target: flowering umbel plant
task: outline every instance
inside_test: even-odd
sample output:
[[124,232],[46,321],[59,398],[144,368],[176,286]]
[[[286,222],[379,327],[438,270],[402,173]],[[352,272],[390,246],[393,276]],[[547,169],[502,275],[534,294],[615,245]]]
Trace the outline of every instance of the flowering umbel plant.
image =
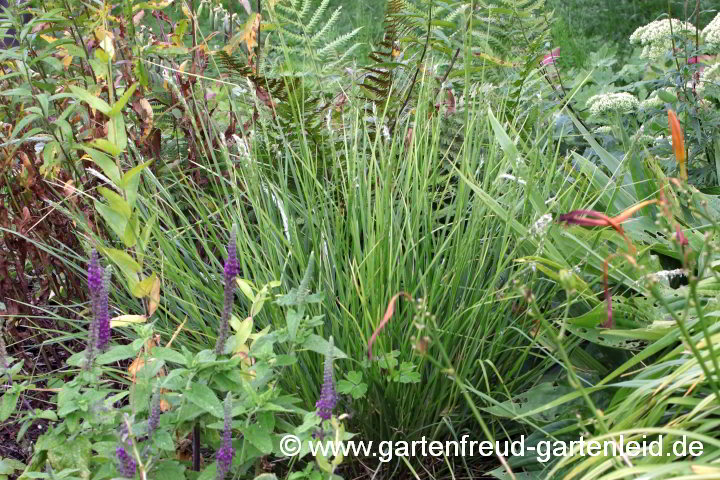
[[230,238],[227,249],[228,255],[224,267],[224,301],[222,317],[216,345],[216,354],[223,354],[225,345],[229,332],[229,321],[232,309],[235,287],[235,278],[239,273],[239,265],[237,257],[236,236],[236,226],[233,225]]
[[93,248],[88,265],[88,285],[91,299],[92,317],[89,330],[88,349],[88,361],[87,366],[91,365],[98,350],[103,350],[107,348],[109,341],[110,333],[109,304],[108,299],[109,277],[110,271],[106,271],[100,266],[99,257],[97,251]]
[[329,343],[329,348],[325,358],[323,382],[320,397],[316,403],[317,415],[324,420],[329,420],[332,416],[332,410],[334,409],[337,402],[337,396],[333,376],[333,355],[334,345],[333,338],[330,336]]
[[224,425],[222,446],[217,450],[216,455],[217,466],[216,475],[216,480],[223,480],[229,471],[231,466],[234,453],[231,442],[232,438],[232,402],[230,393],[228,393],[224,402]]

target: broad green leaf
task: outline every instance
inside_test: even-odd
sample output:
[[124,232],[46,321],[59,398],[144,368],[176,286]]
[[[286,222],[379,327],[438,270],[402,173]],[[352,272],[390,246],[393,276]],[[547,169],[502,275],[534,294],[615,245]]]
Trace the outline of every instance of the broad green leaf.
[[193,382],[190,389],[185,392],[184,394],[189,401],[203,410],[218,418],[224,418],[224,410],[220,401],[212,390],[206,385]]
[[125,106],[137,87],[137,82],[127,89],[123,95],[117,100],[108,114],[109,117],[113,117],[121,113],[121,111]]
[[137,197],[137,192],[139,184],[140,176],[139,174],[152,163],[152,160],[133,167],[123,175],[120,185],[124,190],[130,206],[133,207]]
[[123,152],[114,145],[114,144],[103,138],[98,138],[88,143],[89,144],[113,156],[118,155]]
[[88,91],[80,87],[73,85],[68,86],[73,94],[74,93],[77,98],[85,102],[93,108],[102,112],[107,115],[111,111],[111,107],[109,106],[107,102]]
[[250,281],[240,278],[236,278],[236,283],[237,285],[243,293],[251,302],[255,300],[255,296],[253,290],[254,285]]
[[[303,343],[303,347],[309,350],[325,355],[329,352],[330,348],[330,343],[325,339],[315,334],[311,334]],[[333,346],[333,358],[337,359],[341,359],[348,358],[346,354],[335,346]]]
[[2,399],[2,404],[0,404],[0,422],[5,422],[14,412],[16,407],[20,392],[19,391],[15,392],[4,392]]
[[154,347],[152,351],[151,355],[156,358],[175,363],[182,365],[186,365],[187,360],[184,355],[176,351],[169,348],[161,347]]
[[103,187],[99,187],[98,190],[108,201],[109,207],[114,211],[121,215],[128,221],[132,213],[130,207],[124,198],[115,192],[107,188]]
[[95,202],[95,208],[107,223],[110,228],[122,239],[124,239],[128,220],[124,215],[116,211],[109,206],[97,200]]
[[115,184],[119,185],[121,181],[121,177],[119,169],[115,161],[99,150],[85,146],[80,146],[80,148],[88,154],[94,163],[98,165],[106,176]]
[[118,115],[111,117],[108,123],[108,141],[110,142],[121,151],[125,150],[127,146],[127,139],[125,129],[125,123],[122,115]]
[[264,454],[271,454],[273,445],[271,435],[270,437],[271,432],[267,430],[262,426],[258,424],[253,424],[243,429],[243,433],[246,439],[254,446]]
[[233,315],[230,321],[231,327],[235,330],[236,346],[239,346],[245,344],[250,336],[252,330],[253,324],[253,319],[249,317],[241,321],[237,317]]
[[152,272],[152,274],[141,281],[134,285],[133,289],[131,293],[136,297],[143,298],[149,295],[156,280],[156,274]]
[[133,357],[137,354],[136,350],[130,345],[118,345],[113,347],[108,351],[98,356],[96,360],[97,363],[102,365],[111,363]]
[[114,262],[127,277],[134,279],[137,283],[137,275],[141,270],[141,266],[126,252],[121,250],[109,248],[103,248],[102,251],[106,255]]

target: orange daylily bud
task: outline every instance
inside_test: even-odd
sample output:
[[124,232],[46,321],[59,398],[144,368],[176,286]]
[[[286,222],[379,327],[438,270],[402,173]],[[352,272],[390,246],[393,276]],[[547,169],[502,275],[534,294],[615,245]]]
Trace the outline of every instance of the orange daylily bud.
[[677,118],[676,113],[672,110],[668,110],[668,119],[672,137],[672,143],[675,156],[679,167],[681,179],[687,181],[686,159],[684,141],[684,135],[680,123]]

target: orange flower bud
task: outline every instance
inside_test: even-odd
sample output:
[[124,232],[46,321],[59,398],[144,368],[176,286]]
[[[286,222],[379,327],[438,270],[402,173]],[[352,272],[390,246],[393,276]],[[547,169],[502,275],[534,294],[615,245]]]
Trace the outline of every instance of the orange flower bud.
[[684,141],[684,136],[682,128],[677,118],[676,113],[672,110],[668,110],[668,119],[672,137],[672,143],[675,156],[679,167],[681,179],[687,181],[686,159]]

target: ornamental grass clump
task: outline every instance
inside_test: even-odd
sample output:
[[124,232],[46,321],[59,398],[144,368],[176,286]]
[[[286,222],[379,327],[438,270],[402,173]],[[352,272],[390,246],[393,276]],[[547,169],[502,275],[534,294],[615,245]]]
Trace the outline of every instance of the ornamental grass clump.
[[333,337],[329,338],[329,347],[325,359],[323,381],[320,397],[316,403],[317,415],[324,420],[330,420],[332,416],[332,412],[337,404],[337,396],[333,376],[333,352],[334,346]]
[[222,316],[216,344],[216,354],[223,354],[225,345],[229,332],[229,321],[232,311],[232,307],[234,299],[235,283],[235,279],[239,272],[239,265],[237,257],[236,236],[236,226],[233,226],[230,239],[227,247],[228,255],[224,265],[224,302]]

